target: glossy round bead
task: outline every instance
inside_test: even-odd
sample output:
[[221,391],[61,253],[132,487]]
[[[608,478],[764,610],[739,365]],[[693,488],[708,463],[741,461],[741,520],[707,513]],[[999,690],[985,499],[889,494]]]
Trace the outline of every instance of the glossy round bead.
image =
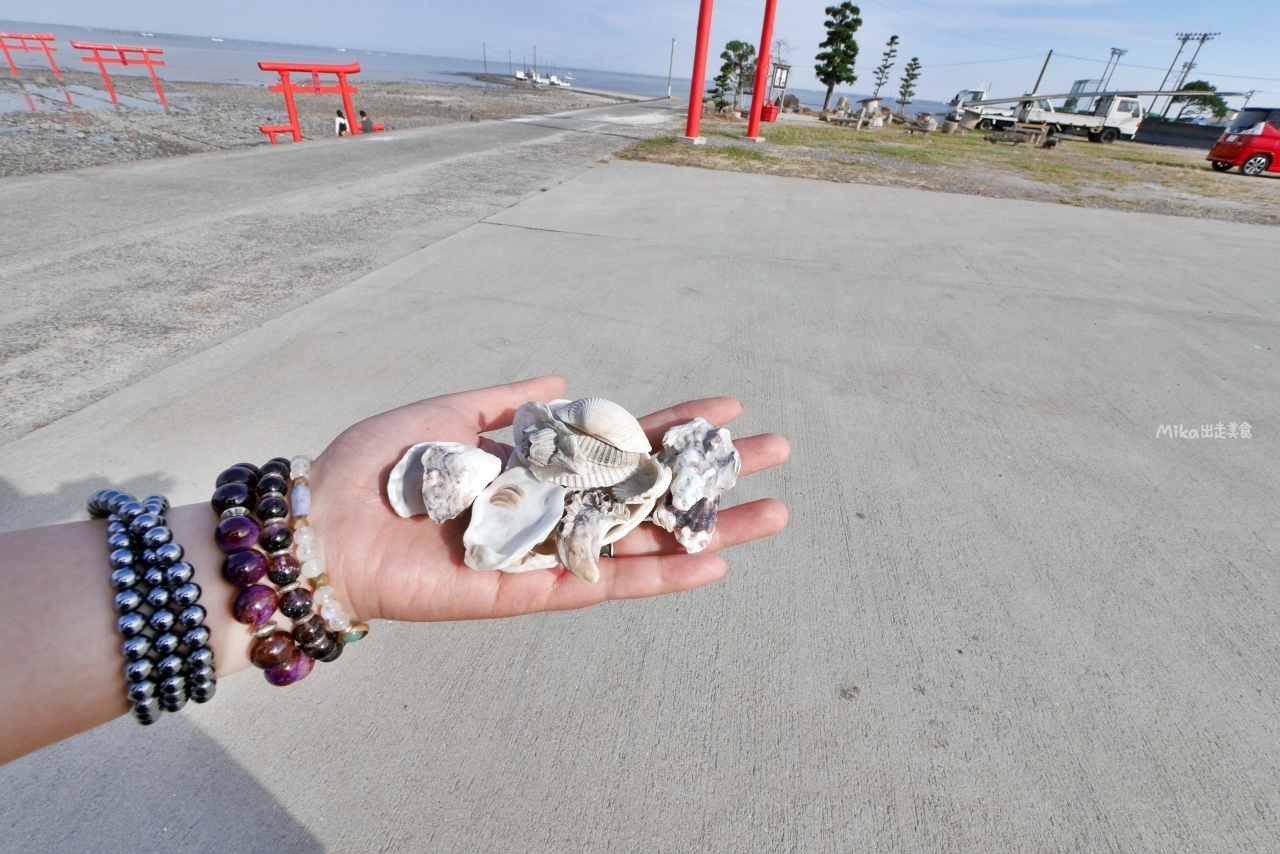
[[167,696],[181,695],[186,693],[186,677],[180,673],[165,678],[158,683],[158,691],[161,696],[169,695]]
[[185,662],[183,658],[175,654],[167,656],[160,661],[156,666],[156,673],[161,679],[165,679],[182,674],[184,672]]
[[247,587],[258,582],[267,571],[267,558],[259,552],[246,550],[233,553],[227,556],[223,563],[222,574],[226,581],[236,587]]
[[108,558],[109,564],[113,569],[125,567],[130,567],[135,566],[138,562],[132,550],[128,548],[122,548],[111,552]]
[[116,494],[107,499],[105,503],[106,507],[110,514],[117,514],[120,508],[129,502],[135,500],[132,495],[121,491],[116,491]]
[[315,656],[317,661],[328,663],[336,660],[343,653],[343,645],[334,640],[331,648],[327,649],[321,654]]
[[171,633],[166,633],[156,637],[152,644],[154,651],[160,655],[166,656],[176,651],[179,647],[182,641],[178,636]]
[[157,512],[162,513],[167,512],[170,507],[170,503],[165,496],[158,494],[154,494],[146,497],[143,501],[144,505],[158,505],[161,509]]
[[260,468],[255,464],[243,461],[236,464],[236,467],[244,468],[252,472],[255,478],[260,476]]
[[326,633],[310,645],[303,647],[303,651],[316,660],[325,661],[331,660],[337,656],[333,654],[335,649],[340,646],[334,637]]
[[277,457],[271,459],[260,468],[261,477],[272,476],[287,477],[290,470],[290,462],[282,457]]
[[193,629],[198,626],[202,625],[207,615],[205,608],[197,604],[189,606],[180,612],[177,619],[179,624],[187,629]]
[[108,488],[95,492],[88,501],[88,509],[91,516],[95,518],[101,518],[107,516],[110,512],[108,505],[108,500],[119,492]]
[[336,592],[333,587],[327,585],[323,585],[314,590],[314,600],[322,606],[335,600]]
[[260,531],[258,524],[249,516],[237,516],[221,520],[216,529],[215,538],[218,546],[223,552],[230,553],[250,548],[256,544]]
[[275,612],[278,602],[276,593],[272,588],[262,585],[255,584],[241,589],[233,600],[232,607],[232,613],[235,620],[245,625],[256,625],[267,621]]
[[314,544],[315,538],[315,531],[310,528],[304,528],[294,532],[293,537],[294,543],[298,545],[310,545]]
[[151,677],[154,667],[153,663],[148,659],[144,658],[137,660],[127,662],[124,668],[124,674],[127,681],[133,683],[140,682]]
[[213,666],[207,666],[198,669],[188,674],[187,679],[188,686],[194,687],[207,684],[213,682],[215,678],[215,672]]
[[186,584],[190,581],[194,574],[194,569],[189,563],[183,562],[178,562],[166,568],[163,572],[163,581],[164,585],[172,589]]
[[302,563],[302,575],[307,578],[314,579],[323,576],[325,572],[325,565],[322,558],[316,557],[307,560]]
[[113,603],[118,614],[127,614],[136,611],[142,604],[145,600],[137,591],[129,589],[120,592],[115,595]]
[[117,532],[109,535],[107,542],[108,548],[113,551],[120,549],[131,549],[133,545],[132,539],[127,532]]
[[259,479],[256,470],[246,465],[236,465],[222,472],[218,477],[215,486],[221,487],[229,483],[241,483],[253,488]]
[[188,667],[193,670],[212,665],[214,657],[212,649],[204,647],[191,652],[186,659]]
[[146,513],[146,509],[143,504],[135,500],[122,504],[114,513],[125,523],[130,523],[138,516]]
[[182,640],[189,650],[195,650],[207,646],[210,638],[210,633],[208,628],[204,626],[200,626],[190,630],[183,635]]
[[141,579],[141,575],[132,568],[125,567],[116,569],[110,574],[110,583],[114,590],[121,591],[127,590],[136,586]]
[[152,648],[152,641],[144,635],[140,635],[127,639],[122,645],[122,653],[127,661],[136,661],[146,657],[150,652]]
[[290,658],[283,663],[264,670],[264,674],[268,682],[275,686],[282,687],[296,683],[307,676],[311,671],[314,665],[313,659],[296,648]]
[[235,507],[247,508],[251,507],[256,497],[256,492],[246,483],[235,482],[219,486],[214,492],[210,503],[214,510],[220,515],[228,509]]
[[206,684],[192,687],[189,692],[189,696],[192,701],[198,703],[205,703],[212,699],[216,691],[216,680]]
[[257,491],[260,496],[265,496],[269,494],[275,494],[283,497],[288,491],[288,482],[285,478],[278,474],[264,474],[259,480],[257,486]]
[[108,535],[113,535],[119,533],[128,533],[128,526],[123,522],[111,516],[112,520],[107,524],[107,531]]
[[280,521],[265,525],[260,531],[259,542],[263,550],[269,553],[282,551],[288,549],[292,543],[293,534],[288,525]]
[[254,514],[264,524],[273,519],[285,519],[289,514],[289,503],[283,496],[275,494],[268,494],[259,499],[254,509]]
[[150,626],[157,632],[164,633],[173,628],[176,622],[176,616],[173,612],[166,609],[161,609],[153,613],[148,621]]
[[153,696],[144,700],[135,701],[133,709],[135,715],[142,723],[152,723],[158,716],[160,712],[159,700]]
[[300,577],[301,567],[299,563],[292,555],[286,554],[272,556],[267,563],[267,574],[271,582],[279,586],[283,586],[294,583]]
[[149,680],[145,680],[140,682],[131,683],[126,692],[126,697],[131,702],[136,702],[147,699],[154,696],[156,692],[156,683]]
[[148,531],[162,524],[160,517],[155,514],[148,512],[143,512],[134,517],[129,523],[129,532],[132,536],[141,537]]
[[170,542],[160,546],[155,549],[155,565],[164,568],[172,565],[182,560],[184,553],[182,546],[177,543]]
[[198,584],[189,583],[180,586],[172,591],[172,598],[175,603],[184,607],[192,605],[198,602],[202,591]]
[[324,621],[318,615],[312,614],[295,622],[293,628],[293,637],[296,644],[304,647],[316,643],[325,633]]
[[143,581],[149,587],[155,587],[163,584],[164,575],[163,570],[157,567],[149,567],[143,574]]
[[146,597],[147,604],[156,609],[163,608],[168,605],[171,598],[171,592],[166,588],[162,586],[152,587]]
[[352,624],[350,617],[340,610],[331,617],[325,617],[326,626],[330,632],[340,633],[349,629]]
[[126,638],[130,638],[140,634],[144,631],[147,625],[147,619],[137,612],[124,615],[118,618],[116,625],[118,633]]
[[250,660],[253,665],[262,669],[273,667],[288,661],[291,657],[295,649],[295,643],[289,632],[277,631],[265,637],[257,639],[251,644],[249,651]]
[[156,553],[154,549],[144,549],[141,554],[141,564],[148,566],[154,566],[157,562]]
[[294,553],[298,560],[304,563],[319,557],[319,551],[317,545],[314,541],[297,545],[294,549]]
[[154,549],[172,541],[173,537],[171,530],[163,525],[158,525],[144,532],[141,538],[142,545],[147,548]]
[[311,612],[312,604],[312,594],[304,588],[299,587],[282,594],[279,599],[279,610],[286,616],[294,620],[300,619]]
[[185,706],[188,700],[185,694],[177,694],[179,695],[165,696],[160,698],[160,704],[162,709],[167,712],[178,712]]

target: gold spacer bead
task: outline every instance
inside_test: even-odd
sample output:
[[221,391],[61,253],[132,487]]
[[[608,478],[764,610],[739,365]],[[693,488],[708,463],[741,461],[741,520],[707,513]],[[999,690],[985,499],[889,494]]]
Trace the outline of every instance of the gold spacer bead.
[[293,479],[292,484],[294,486],[298,486],[300,485],[305,486],[309,486],[309,479],[306,477],[301,477]]
[[297,530],[309,527],[308,517],[294,517],[292,521],[292,526],[294,530]]
[[313,591],[330,583],[326,573],[322,573],[316,577],[309,580]]

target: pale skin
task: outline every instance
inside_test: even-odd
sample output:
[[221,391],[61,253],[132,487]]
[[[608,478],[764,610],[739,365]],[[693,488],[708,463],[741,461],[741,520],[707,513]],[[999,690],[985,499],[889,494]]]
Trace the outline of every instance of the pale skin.
[[[769,498],[722,510],[711,545],[704,552],[688,555],[669,533],[645,523],[615,545],[614,558],[601,559],[599,583],[590,584],[559,568],[518,574],[473,571],[463,564],[462,537],[469,514],[439,526],[422,516],[406,520],[395,515],[384,495],[389,468],[410,445],[424,441],[453,441],[505,452],[481,434],[508,427],[519,404],[564,398],[565,384],[560,377],[543,378],[425,400],[363,420],[338,436],[312,464],[313,524],[326,564],[326,572],[347,612],[362,620],[433,621],[483,619],[582,608],[610,600],[643,598],[694,589],[720,579],[728,570],[719,550],[776,534],[786,526],[788,512],[780,502]],[[0,763],[8,761],[127,713],[119,638],[107,574],[105,521],[94,520],[0,534],[0,650]],[[249,667],[247,628],[231,620],[229,604],[236,591],[221,578],[222,555],[213,543],[216,513],[205,503],[172,508],[166,519],[197,573],[219,680]],[[639,419],[655,447],[668,427],[702,416],[715,425],[726,425],[743,411],[738,401],[721,397],[683,403]],[[790,448],[781,435],[765,434],[736,439],[744,476],[785,462]]]

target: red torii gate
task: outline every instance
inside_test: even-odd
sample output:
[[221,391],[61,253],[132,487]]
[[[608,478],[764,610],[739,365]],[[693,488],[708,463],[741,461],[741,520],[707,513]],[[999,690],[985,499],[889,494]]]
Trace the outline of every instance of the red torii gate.
[[[166,65],[162,60],[152,60],[151,55],[164,53],[162,48],[88,44],[72,41],[69,42],[74,49],[92,51],[93,57],[81,57],[82,61],[98,63],[104,82],[114,104],[118,106],[117,97],[106,67],[107,64],[119,64],[123,66],[134,64],[145,64],[149,71],[161,103],[167,111],[167,101],[154,67]],[[116,57],[104,56],[100,52],[115,53]],[[131,59],[129,54],[139,54],[138,58]]]
[[[56,37],[52,34],[38,34],[0,33],[0,48],[3,52],[13,75],[16,77],[20,75],[10,53],[11,50],[20,50],[26,52],[42,51],[46,56],[53,71],[58,79],[62,79],[60,72],[52,55],[57,49],[49,45]],[[18,44],[10,44],[9,40],[16,40]],[[38,42],[31,46],[26,42]]]
[[[706,63],[714,0],[701,0],[699,19],[686,131],[683,141],[696,145],[705,143],[705,139],[698,136],[704,95]],[[770,69],[770,52],[776,5],[776,0],[766,0],[765,10],[747,138],[757,141],[760,121]]]
[[[279,73],[281,82],[268,87],[270,91],[283,93],[290,124],[286,126],[260,126],[260,131],[269,136],[271,144],[276,145],[276,134],[290,133],[294,142],[299,142],[303,139],[294,98],[295,93],[320,95],[327,94],[341,94],[343,101],[348,128],[353,135],[360,133],[359,125],[355,120],[350,95],[355,94],[359,91],[347,83],[347,75],[360,73],[359,62],[344,65],[274,62],[258,62],[259,68],[264,71]],[[296,85],[290,77],[294,72],[311,74],[311,85]],[[320,81],[320,74],[336,74],[338,81],[337,85],[323,86]]]

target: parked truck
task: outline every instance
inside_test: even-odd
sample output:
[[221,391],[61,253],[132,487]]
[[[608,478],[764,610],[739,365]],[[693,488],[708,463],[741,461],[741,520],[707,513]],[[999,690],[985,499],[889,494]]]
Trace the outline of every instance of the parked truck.
[[982,89],[966,89],[958,93],[949,104],[948,120],[959,122],[963,121],[968,110],[975,110],[979,115],[971,126],[984,130],[998,129],[1013,125],[1016,120],[1016,110],[1014,106],[992,106],[970,107],[973,103],[987,98],[988,90]]
[[[1006,99],[972,98],[963,103],[961,125],[968,128],[990,129],[1012,126],[1017,123],[1048,124],[1054,133],[1087,137],[1090,141],[1104,143],[1133,138],[1142,122],[1145,112],[1138,98],[1148,96],[1204,95],[1203,91],[1189,91],[1108,92],[1088,93],[1094,104],[1093,109],[1084,114],[1052,108],[1051,101],[1081,98],[1080,93],[1045,95],[1035,94]],[[1012,104],[1014,116],[1007,118],[986,111],[996,106]],[[1226,96],[1240,93],[1217,93]]]

